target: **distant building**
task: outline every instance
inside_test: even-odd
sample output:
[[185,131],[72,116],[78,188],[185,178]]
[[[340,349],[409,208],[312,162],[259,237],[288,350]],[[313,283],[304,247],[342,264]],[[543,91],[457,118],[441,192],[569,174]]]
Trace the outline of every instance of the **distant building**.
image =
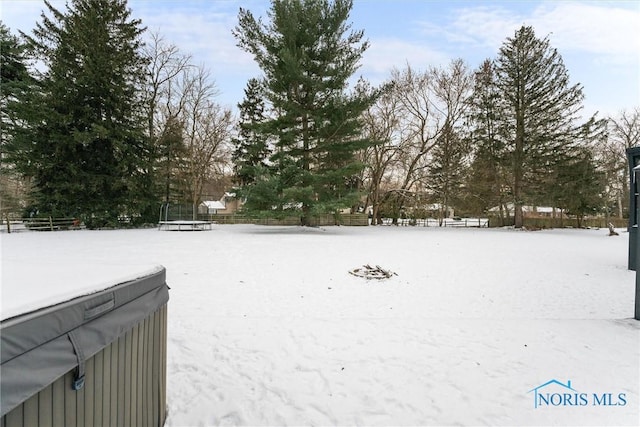
[[198,210],[200,214],[223,215],[228,215],[236,213],[239,209],[241,205],[241,201],[237,199],[234,193],[225,192],[219,200],[208,200],[201,203]]
[[[566,214],[559,208],[548,207],[530,206],[522,206],[523,214],[525,217],[534,218],[552,218],[550,217],[560,218],[561,214],[563,218],[568,218]],[[508,216],[514,216],[514,203],[508,203],[502,209],[506,209],[505,214]],[[497,214],[500,212],[500,208],[501,207],[497,206],[489,209],[489,213]]]

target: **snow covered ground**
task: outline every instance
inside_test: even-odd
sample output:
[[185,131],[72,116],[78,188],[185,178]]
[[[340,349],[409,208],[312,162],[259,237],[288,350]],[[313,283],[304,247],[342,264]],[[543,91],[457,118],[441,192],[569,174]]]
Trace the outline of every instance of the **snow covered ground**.
[[[640,425],[640,323],[633,319],[635,273],[626,270],[628,234],[608,238],[606,230],[554,230],[529,232],[506,229],[452,229],[400,227],[343,227],[309,228],[218,225],[210,231],[188,232],[141,230],[44,232],[25,232],[0,235],[3,296],[18,269],[31,268],[46,280],[51,265],[87,274],[87,265],[126,270],[139,265],[165,265],[170,287],[168,361],[168,426],[240,425]],[[384,281],[366,280],[347,273],[364,264],[379,265],[398,274]]]

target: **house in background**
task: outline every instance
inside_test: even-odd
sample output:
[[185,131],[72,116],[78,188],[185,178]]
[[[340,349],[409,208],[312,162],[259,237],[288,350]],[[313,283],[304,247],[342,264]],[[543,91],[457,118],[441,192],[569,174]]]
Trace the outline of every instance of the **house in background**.
[[200,205],[198,212],[200,214],[217,214],[221,211],[226,210],[226,206],[224,202],[217,200],[212,201],[208,200],[209,201],[203,201]]
[[425,211],[428,212],[431,217],[438,218],[441,212],[445,213],[444,214],[443,218],[454,218],[455,214],[455,210],[452,206],[448,206],[444,207],[439,203],[432,203],[434,204],[429,204],[424,207]]
[[225,192],[219,200],[206,200],[201,203],[198,210],[200,214],[221,215],[228,215],[235,214],[239,209],[241,205],[241,201],[237,198],[236,198],[234,193]]
[[[530,206],[522,206],[523,216],[530,218],[568,218],[567,214],[563,210],[559,208],[548,207]],[[507,216],[514,216],[514,203],[509,203],[502,209],[507,208],[504,212]],[[489,213],[496,214],[500,211],[500,207],[496,206],[488,210]]]

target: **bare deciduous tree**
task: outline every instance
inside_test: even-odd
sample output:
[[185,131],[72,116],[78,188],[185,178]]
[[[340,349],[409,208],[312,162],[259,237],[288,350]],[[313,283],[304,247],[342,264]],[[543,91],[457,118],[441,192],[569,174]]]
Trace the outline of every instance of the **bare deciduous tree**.
[[166,42],[160,34],[156,32],[150,34],[150,40],[145,46],[144,53],[149,59],[147,70],[147,84],[144,95],[147,107],[147,132],[152,144],[154,157],[156,164],[156,181],[161,189],[165,203],[170,200],[172,182],[175,178],[175,170],[181,156],[182,138],[181,122],[179,116],[184,106],[184,98],[180,90],[185,72],[193,67],[190,56],[180,52],[177,46]]
[[468,140],[464,135],[464,121],[469,109],[468,99],[471,95],[473,84],[473,77],[468,67],[460,58],[451,62],[447,69],[432,69],[435,97],[438,113],[444,117],[444,122],[435,146],[432,151],[426,181],[423,186],[429,189],[433,199],[438,205],[437,209],[440,226],[449,212],[453,201],[459,195],[463,180],[464,167],[469,156]]
[[404,70],[392,70],[390,89],[364,116],[368,136],[380,142],[365,152],[368,169],[367,183],[369,192],[368,201],[373,207],[375,219],[382,204],[392,204],[395,217],[408,202],[421,200],[427,186],[429,167],[433,160],[433,151],[439,144],[453,146],[455,140],[444,136],[445,131],[452,132],[464,117],[466,106],[465,102],[471,90],[472,80],[467,66],[460,60],[454,60],[447,69],[433,68],[423,72],[416,71],[408,64]]
[[401,140],[398,134],[400,118],[397,99],[390,90],[382,94],[376,103],[364,112],[362,117],[364,137],[375,143],[361,153],[361,162],[367,166],[363,171],[363,180],[367,193],[365,208],[372,207],[372,225],[377,225],[379,218],[379,212],[383,197],[383,180],[398,159],[399,149],[398,144]]
[[147,45],[146,54],[150,59],[148,70],[148,86],[145,94],[148,107],[148,133],[154,144],[156,150],[157,166],[160,172],[165,201],[170,201],[172,190],[177,191],[179,198],[193,204],[194,220],[204,186],[212,178],[214,173],[222,174],[225,166],[229,163],[228,154],[228,146],[232,125],[232,115],[230,110],[224,109],[214,101],[218,93],[210,72],[202,66],[195,66],[191,61],[191,56],[181,53],[175,45],[166,43],[161,36],[156,33],[151,35],[151,42]]
[[208,70],[198,66],[194,71],[185,73],[185,82],[183,96],[185,101],[182,119],[184,126],[183,137],[186,153],[182,171],[185,185],[190,201],[193,205],[194,220],[200,202],[204,185],[211,178],[213,173],[222,173],[224,167],[230,162],[230,141],[233,124],[233,117],[231,111],[223,108],[213,101],[218,92]]
[[162,36],[157,32],[151,34],[149,43],[145,46],[144,53],[150,59],[147,71],[148,77],[148,86],[144,89],[148,107],[148,134],[152,140],[164,131],[166,124],[170,119],[167,115],[167,110],[158,107],[163,104],[170,102],[171,87],[176,85],[179,80],[180,75],[193,66],[191,62],[191,56],[182,54],[176,46],[165,42]]
[[610,203],[615,203],[617,216],[622,219],[627,202],[629,190],[626,149],[640,145],[640,107],[636,107],[630,110],[622,110],[617,117],[608,119],[608,136],[599,143],[597,150],[597,158],[605,174],[607,185],[607,198]]

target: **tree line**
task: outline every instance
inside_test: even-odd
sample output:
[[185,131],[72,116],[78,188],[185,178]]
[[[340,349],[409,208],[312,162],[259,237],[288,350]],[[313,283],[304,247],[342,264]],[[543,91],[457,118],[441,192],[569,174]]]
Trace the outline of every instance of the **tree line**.
[[80,218],[88,227],[95,228],[152,223],[157,222],[160,204],[169,201],[198,204],[205,184],[218,174],[224,174],[229,162],[228,148],[233,127],[233,113],[216,102],[217,90],[210,70],[193,63],[192,58],[157,34],[148,34],[140,21],[132,18],[126,0],[72,0],[65,11],[58,10],[45,0],[46,9],[31,34],[12,35],[5,25],[0,26],[2,49],[2,140],[0,158],[2,209],[20,210],[26,215]]
[[369,43],[361,30],[354,30],[349,20],[352,0],[273,0],[266,21],[241,8],[233,32],[239,47],[252,55],[262,72],[248,81],[236,115],[216,102],[217,89],[211,72],[156,33],[148,34],[140,21],[132,18],[126,0],[72,0],[63,12],[45,2],[47,11],[31,34],[13,35],[4,25],[0,26],[2,127],[0,151],[1,209],[20,209],[30,215],[70,216],[82,219],[90,228],[155,222],[161,202],[199,204],[209,183],[226,178],[249,215],[298,216],[305,225],[312,215],[350,210],[368,212],[375,218],[434,214],[442,219],[453,209],[467,214],[513,216],[516,226],[522,226],[523,206],[550,206],[580,217],[591,214],[624,216],[628,189],[625,149],[640,144],[640,110],[624,111],[616,118],[583,117],[583,87],[571,83],[560,54],[547,37],[539,38],[532,27],[523,26],[504,41],[495,58],[488,58],[474,70],[460,58],[445,65],[417,69],[409,65],[393,70],[386,82],[376,87],[355,75]]

